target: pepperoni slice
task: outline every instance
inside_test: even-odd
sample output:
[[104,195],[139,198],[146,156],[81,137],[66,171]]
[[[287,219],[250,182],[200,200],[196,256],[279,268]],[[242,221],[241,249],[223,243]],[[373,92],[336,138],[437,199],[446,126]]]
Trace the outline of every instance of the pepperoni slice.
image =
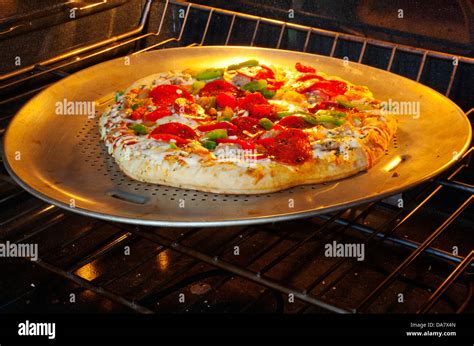
[[215,96],[219,94],[224,93],[229,94],[234,96],[238,94],[239,93],[239,89],[232,84],[227,82],[223,80],[216,80],[206,84],[200,91],[199,94],[201,96]]
[[230,135],[234,135],[233,134],[238,132],[238,130],[237,126],[231,123],[227,122],[219,122],[214,124],[202,125],[201,125],[196,128],[200,131],[205,132],[211,131],[217,129],[226,129]]
[[250,112],[249,112],[252,117],[259,118],[265,118],[263,117],[269,118],[273,118],[275,113],[273,105],[269,104],[258,104],[252,106]]
[[260,93],[259,92],[255,92],[250,94],[249,94],[243,98],[242,98],[238,101],[238,105],[240,109],[244,109],[248,111],[252,111],[251,110],[254,105],[267,104],[269,104],[268,100]]
[[147,107],[143,106],[141,106],[139,107],[133,111],[130,117],[130,118],[134,120],[138,120],[142,119],[145,113],[146,113]]
[[310,87],[309,87],[307,91],[320,91],[331,97],[334,97],[343,94],[347,91],[347,85],[345,82],[334,80],[322,80],[324,81],[319,81],[315,83]]
[[274,81],[268,80],[266,89],[269,90],[277,90],[281,88],[284,84],[284,82],[282,81]]
[[184,139],[193,139],[197,137],[197,135],[194,130],[190,127],[184,124],[176,122],[171,122],[160,125],[154,129],[151,133],[151,135],[156,134],[169,134],[177,136]]
[[235,97],[232,95],[227,94],[225,93],[221,93],[216,96],[216,102],[217,106],[221,108],[230,107],[231,109],[235,109],[237,105],[237,101]]
[[155,104],[163,106],[170,106],[174,103],[177,98],[184,98],[190,101],[193,101],[193,97],[183,88],[179,86],[175,85],[159,85],[150,91],[150,96]]
[[302,117],[294,115],[290,115],[285,117],[278,122],[279,125],[289,128],[307,128],[312,126],[302,118]]
[[309,74],[303,75],[297,78],[297,82],[302,82],[314,79],[317,80],[324,80],[324,78],[315,74],[311,74],[313,73]]
[[255,149],[255,144],[252,142],[240,139],[227,139],[221,138],[223,139],[218,139],[215,141],[219,144],[223,143],[224,144],[237,144],[241,146],[243,150],[251,150]]
[[308,111],[312,113],[316,113],[319,110],[323,110],[330,109],[335,110],[346,111],[346,109],[340,106],[337,102],[327,101],[322,101],[307,109],[309,110]]
[[238,105],[240,109],[244,109],[248,111],[251,116],[259,119],[262,118],[272,118],[275,114],[274,108],[262,94],[255,92],[244,97],[239,100]]
[[256,92],[247,95],[239,100],[238,105],[240,109],[244,109],[249,111],[250,116],[257,118],[269,117],[270,119],[274,114],[274,108],[263,95],[258,92]]
[[316,69],[310,66],[304,65],[298,62],[295,66],[296,70],[303,73],[316,73]]
[[170,134],[158,133],[153,134],[153,133],[148,136],[158,141],[173,142],[175,142],[178,146],[182,146],[186,145],[188,141],[185,139],[175,135]]
[[159,119],[164,117],[172,115],[172,112],[167,108],[159,108],[145,115],[145,120],[154,122]]
[[259,125],[259,120],[255,118],[251,117],[237,117],[239,118],[235,118],[230,122],[233,124],[237,127],[237,130],[235,131],[235,135],[242,137],[243,136],[249,136],[242,132],[246,131],[252,134],[254,134],[260,131],[262,129]]
[[311,146],[307,136],[301,129],[285,129],[276,136],[272,138],[267,138],[264,140],[257,140],[257,143],[264,146],[270,156],[273,156],[274,160],[287,164],[294,165],[302,164],[303,163],[311,158]]
[[284,85],[284,81],[280,81],[275,79],[275,73],[268,67],[264,65],[259,66],[254,66],[245,68],[237,71],[238,74],[253,80],[265,80],[267,83],[266,90],[278,90]]

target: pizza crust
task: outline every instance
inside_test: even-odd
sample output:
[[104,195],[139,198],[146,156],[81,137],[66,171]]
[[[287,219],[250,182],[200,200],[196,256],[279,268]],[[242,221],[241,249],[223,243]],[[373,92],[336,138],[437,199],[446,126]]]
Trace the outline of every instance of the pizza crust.
[[[199,164],[184,164],[174,157],[170,157],[161,161],[149,156],[129,156],[125,150],[118,150],[114,152],[114,156],[122,171],[131,178],[143,182],[158,184],[187,189],[193,189],[208,192],[230,194],[256,194],[273,192],[300,185],[320,183],[343,178],[353,175],[368,168],[369,160],[366,150],[357,147],[351,154],[349,159],[331,163],[318,159],[312,159],[299,166],[288,166],[274,162],[263,164],[256,164],[248,167],[244,167],[231,162],[217,162],[209,166],[203,166]],[[384,152],[377,152],[377,156]]]

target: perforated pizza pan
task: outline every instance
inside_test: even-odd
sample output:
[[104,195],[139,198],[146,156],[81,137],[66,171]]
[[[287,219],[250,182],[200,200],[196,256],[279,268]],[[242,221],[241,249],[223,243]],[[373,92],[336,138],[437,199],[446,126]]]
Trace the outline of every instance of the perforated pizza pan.
[[[76,212],[104,219],[137,224],[171,226],[214,226],[263,223],[309,216],[329,212],[392,195],[429,179],[448,167],[467,149],[471,139],[471,129],[465,114],[451,101],[433,90],[403,77],[367,66],[326,57],[290,51],[242,47],[193,47],[160,50],[105,62],[81,71],[58,82],[33,98],[21,109],[12,121],[5,136],[4,156],[7,168],[14,179],[27,190],[41,199]],[[368,171],[352,177],[324,184],[301,186],[276,193],[259,195],[229,195],[208,193],[137,182],[122,174],[100,140],[97,126],[98,116],[113,99],[114,92],[124,89],[136,80],[157,72],[190,68],[221,67],[252,58],[268,64],[292,66],[297,62],[310,64],[331,75],[337,75],[357,84],[367,85],[378,99],[400,102],[420,102],[420,117],[412,114],[400,114],[397,136],[381,161]],[[57,102],[95,102],[97,116],[90,118],[87,114],[61,115],[56,112]]]

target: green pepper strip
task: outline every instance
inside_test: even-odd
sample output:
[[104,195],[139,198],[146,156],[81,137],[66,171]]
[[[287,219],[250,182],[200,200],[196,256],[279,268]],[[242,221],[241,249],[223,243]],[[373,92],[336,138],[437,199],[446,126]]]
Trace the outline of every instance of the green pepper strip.
[[233,117],[224,115],[220,114],[222,115],[218,115],[216,119],[219,122],[229,122],[233,119],[231,118]]
[[334,110],[318,110],[316,113],[317,116],[326,115],[327,115],[339,118],[344,117],[346,117],[346,113],[340,111]]
[[225,129],[216,129],[206,133],[206,137],[210,140],[215,140],[221,138],[226,138],[228,137],[227,130]]
[[132,110],[136,110],[138,108],[143,105],[143,102],[139,102],[139,103],[134,104],[131,106]]
[[274,90],[269,90],[266,88],[263,89],[259,91],[266,99],[269,99],[273,97],[276,93],[276,91]]
[[369,110],[373,108],[369,105],[365,104],[360,104],[354,103],[341,97],[336,97],[336,99],[335,99],[338,104],[346,108],[355,108],[359,110]]
[[124,93],[123,91],[120,91],[116,92],[114,98],[116,103],[117,101],[118,103],[118,98],[124,94]]
[[204,146],[202,147],[204,147],[209,150],[214,150],[216,148],[217,144],[215,141],[207,140],[200,143]]
[[267,82],[264,80],[259,80],[255,81],[252,81],[242,86],[242,89],[245,90],[252,92],[263,90],[267,86]]
[[146,135],[148,133],[148,129],[143,125],[139,124],[135,124],[127,126],[137,134],[140,135]]
[[205,82],[201,81],[197,81],[192,84],[192,88],[194,93],[198,93],[206,84]]
[[233,64],[227,67],[227,70],[236,70],[245,67],[255,66],[259,65],[259,62],[256,60],[255,59],[251,59],[237,64]]
[[207,69],[197,74],[196,79],[200,81],[203,80],[208,80],[222,77],[223,73],[223,69]]
[[334,116],[330,115],[317,115],[307,114],[302,117],[306,122],[307,122],[312,125],[316,125],[322,123],[328,123],[333,124],[338,126],[342,125],[345,121]]
[[306,115],[310,115],[312,116],[313,114],[301,111],[282,111],[277,113],[277,117],[281,119],[287,116],[298,114]]
[[268,130],[272,128],[274,124],[272,121],[267,118],[261,118],[259,122],[260,126],[261,126],[266,130]]

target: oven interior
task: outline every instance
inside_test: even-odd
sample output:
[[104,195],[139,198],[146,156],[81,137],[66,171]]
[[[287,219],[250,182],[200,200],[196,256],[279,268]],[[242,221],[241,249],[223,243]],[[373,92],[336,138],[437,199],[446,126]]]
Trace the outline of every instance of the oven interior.
[[[20,188],[0,164],[0,238],[2,242],[39,244],[39,260],[2,258],[0,290],[0,312],[135,312],[141,313],[162,312],[393,313],[450,313],[473,312],[474,218],[472,203],[474,192],[471,148],[453,167],[429,182],[388,199],[312,218],[251,226],[183,228],[135,226],[94,219],[67,211],[39,200]],[[339,22],[327,14],[306,16],[305,1],[287,2],[296,6],[295,19],[269,0],[253,5],[238,0],[223,10],[216,1],[122,1],[101,2],[83,1],[45,4],[52,10],[32,13],[32,8],[21,9],[15,1],[5,8],[0,50],[4,55],[0,78],[0,135],[4,133],[10,120],[23,103],[52,83],[90,65],[116,57],[179,46],[214,45],[245,45],[302,51],[347,59],[394,72],[425,84],[451,98],[469,115],[472,110],[473,58],[461,36],[452,37],[453,47],[442,51],[434,50],[449,41],[446,37],[431,40],[428,48],[406,43],[399,29],[396,36],[377,32],[375,23],[362,27],[351,22]],[[335,242],[345,244],[365,244],[365,259],[325,257],[325,244]],[[372,4],[365,15],[368,21],[380,11]],[[326,23],[335,26],[332,30],[319,28]],[[170,188],[170,196],[180,191]],[[411,36],[406,42],[419,42]]]

